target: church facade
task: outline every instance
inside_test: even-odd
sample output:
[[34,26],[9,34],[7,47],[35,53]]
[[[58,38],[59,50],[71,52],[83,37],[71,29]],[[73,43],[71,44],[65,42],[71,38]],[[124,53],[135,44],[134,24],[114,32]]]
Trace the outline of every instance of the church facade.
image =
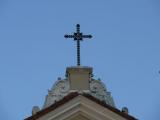
[[[77,66],[73,66],[69,67],[66,68],[66,78],[63,79],[59,78],[48,92],[45,99],[43,107],[41,109],[37,106],[34,106],[32,110],[32,115],[24,120],[135,120],[137,119],[128,114],[128,109],[126,108],[121,109],[123,110],[118,110],[116,107],[113,99],[110,92],[107,89],[105,85],[100,79],[96,80],[93,76],[93,68],[91,67],[85,66],[81,66],[80,63],[80,50],[77,46]],[[90,37],[92,36],[83,36],[80,32],[79,25],[77,25],[77,33],[76,33],[71,37],[69,38],[73,38],[78,41],[83,39],[81,38],[86,37],[92,38]]]

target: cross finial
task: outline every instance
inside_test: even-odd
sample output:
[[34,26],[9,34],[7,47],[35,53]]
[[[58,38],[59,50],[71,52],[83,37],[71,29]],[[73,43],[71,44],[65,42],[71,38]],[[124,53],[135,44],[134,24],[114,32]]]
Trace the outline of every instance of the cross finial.
[[66,35],[63,37],[68,38],[74,38],[75,41],[77,41],[77,66],[78,66],[82,65],[80,63],[80,41],[82,41],[84,37],[85,38],[92,38],[92,35],[83,35],[82,31],[81,33],[80,30],[80,26],[78,23],[76,26],[76,33],[75,31],[73,35]]

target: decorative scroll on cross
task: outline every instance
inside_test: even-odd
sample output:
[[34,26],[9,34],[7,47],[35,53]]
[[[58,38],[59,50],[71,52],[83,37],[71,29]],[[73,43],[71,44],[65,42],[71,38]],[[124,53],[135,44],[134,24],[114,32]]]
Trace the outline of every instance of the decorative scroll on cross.
[[74,38],[74,41],[77,41],[77,66],[78,66],[82,65],[80,63],[80,41],[82,41],[84,37],[85,38],[92,38],[92,35],[83,35],[82,31],[81,33],[80,30],[80,26],[78,23],[76,26],[77,31],[72,35],[66,35],[63,37],[68,38]]

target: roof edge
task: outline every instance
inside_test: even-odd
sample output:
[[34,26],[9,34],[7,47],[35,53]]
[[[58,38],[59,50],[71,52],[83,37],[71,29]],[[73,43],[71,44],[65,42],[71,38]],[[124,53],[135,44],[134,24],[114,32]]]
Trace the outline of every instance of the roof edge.
[[46,108],[41,110],[35,114],[29,117],[24,119],[25,120],[36,120],[42,116],[54,110],[67,102],[80,95],[81,95],[89,99],[102,106],[109,109],[110,110],[115,113],[116,113],[121,116],[129,120],[139,120],[137,119],[132,116],[128,114],[124,113],[118,109],[111,106],[105,103],[105,101],[101,101],[98,99],[86,93],[83,93],[73,92],[69,94],[62,99],[60,101],[56,102],[50,106]]

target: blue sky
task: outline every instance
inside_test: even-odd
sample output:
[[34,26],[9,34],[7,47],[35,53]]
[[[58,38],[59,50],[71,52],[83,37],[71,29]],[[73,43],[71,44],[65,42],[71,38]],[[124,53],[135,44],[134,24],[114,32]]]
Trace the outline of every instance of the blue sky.
[[159,113],[160,101],[160,75],[158,72],[160,68],[160,2],[157,0],[93,0],[21,0],[1,0],[0,3],[0,120],[21,120],[26,117],[31,115],[32,106],[37,105],[42,106],[48,89],[50,89],[59,76],[60,77],[64,78],[66,67],[76,65],[76,45],[74,41],[69,39],[64,39],[64,34],[69,33],[73,33],[75,30],[75,26],[78,22],[81,26],[81,30],[86,34],[93,34],[93,40],[84,40],[81,47],[82,65],[87,66],[92,66],[94,69],[94,74],[95,78],[100,78],[106,84],[108,91],[111,91],[117,107],[120,109],[124,106],[128,106],[130,114],[141,120],[160,120],[160,111]]

